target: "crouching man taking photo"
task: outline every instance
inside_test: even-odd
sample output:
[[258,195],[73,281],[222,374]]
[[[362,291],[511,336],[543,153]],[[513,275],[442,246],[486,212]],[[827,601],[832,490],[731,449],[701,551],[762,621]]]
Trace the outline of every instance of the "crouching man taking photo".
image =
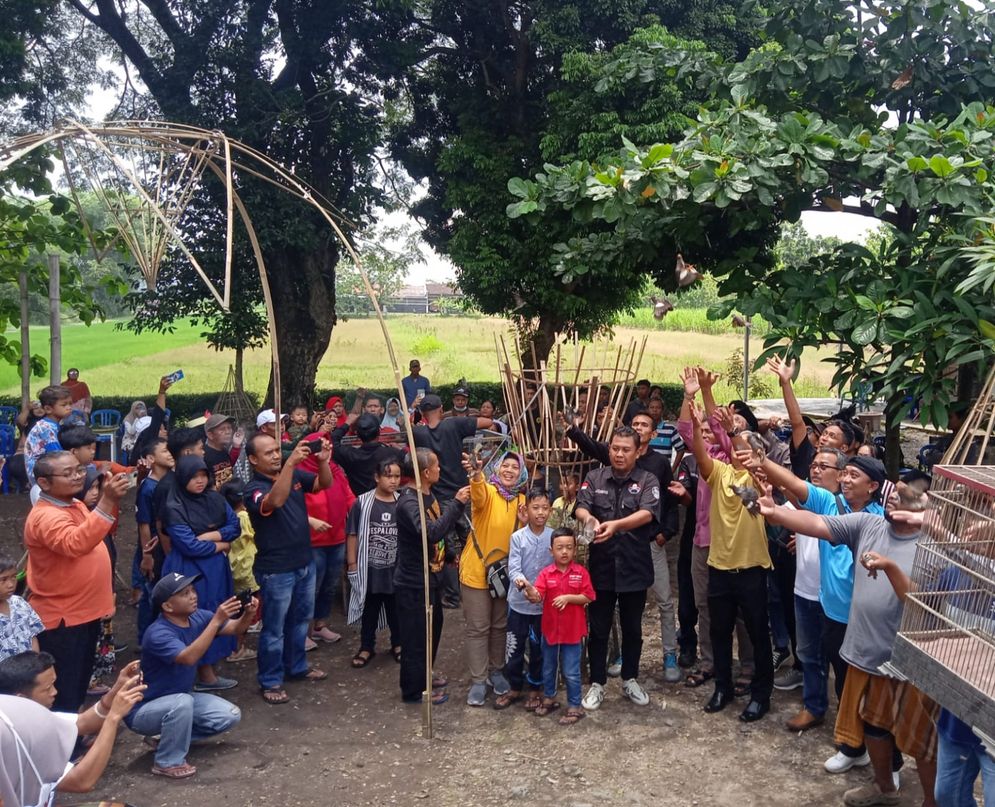
[[244,606],[237,597],[231,597],[220,604],[214,613],[198,608],[197,595],[193,585],[199,576],[174,573],[164,576],[152,591],[153,606],[162,612],[145,633],[142,644],[141,665],[146,690],[144,699],[125,720],[129,728],[148,737],[159,736],[152,773],[172,779],[188,778],[196,773],[196,767],[187,763],[186,758],[191,742],[208,738],[226,731],[240,722],[241,712],[237,706],[215,695],[193,691],[197,665],[218,635],[242,635],[248,630],[257,607],[256,599]]

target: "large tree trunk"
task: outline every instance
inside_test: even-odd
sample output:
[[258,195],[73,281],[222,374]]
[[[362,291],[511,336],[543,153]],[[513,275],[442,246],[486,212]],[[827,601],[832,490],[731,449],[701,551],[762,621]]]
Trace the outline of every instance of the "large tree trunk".
[[234,374],[235,392],[240,395],[244,393],[244,349],[240,347],[235,349],[235,357]]
[[897,481],[902,464],[900,424],[903,418],[905,397],[903,393],[899,393],[886,403],[885,410],[885,453],[886,471],[890,479]]
[[559,328],[557,323],[548,317],[542,317],[538,326],[529,332],[522,344],[523,356],[521,357],[523,366],[527,369],[538,369],[543,362],[547,362]]
[[[275,325],[281,374],[281,409],[286,412],[296,405],[313,406],[313,400],[317,368],[328,347],[332,330],[336,323],[335,306],[334,269],[338,256],[334,243],[330,240],[312,252],[284,251],[266,256],[270,286],[276,317]],[[269,404],[273,403],[273,379],[272,372],[265,401]]]

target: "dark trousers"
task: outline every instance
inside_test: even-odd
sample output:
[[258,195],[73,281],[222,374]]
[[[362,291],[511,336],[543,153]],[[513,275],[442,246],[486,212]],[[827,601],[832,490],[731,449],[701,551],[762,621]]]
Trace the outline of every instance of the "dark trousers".
[[390,647],[395,648],[401,646],[399,627],[395,598],[395,594],[376,594],[367,592],[362,615],[360,649],[372,652],[375,648],[376,640],[376,634],[381,608],[383,608],[390,633]]
[[733,690],[732,665],[733,655],[732,646],[737,614],[741,616],[754,651],[754,672],[751,682],[751,698],[760,702],[769,702],[773,687],[773,664],[771,643],[768,628],[767,593],[767,569],[757,566],[734,571],[709,568],[709,592],[710,634],[714,656],[716,689],[731,694]]
[[57,679],[57,694],[51,709],[58,712],[77,713],[84,702],[94,668],[95,654],[101,621],[100,619],[67,628],[62,622],[58,628],[43,631],[38,636],[40,650],[53,655]]
[[618,606],[621,635],[622,680],[636,679],[638,675],[642,644],[641,623],[647,595],[646,590],[623,592],[596,589],[596,599],[588,607],[590,630],[588,645],[591,682],[604,685],[607,681],[607,667],[608,647],[616,601]]
[[[543,658],[541,640],[541,614],[524,614],[508,608],[506,655],[504,670],[512,691],[522,691],[526,679],[531,689],[537,690],[543,685]],[[528,671],[525,675],[525,660],[526,650],[528,654]]]
[[[845,637],[847,624],[831,619],[823,613],[822,632],[824,656],[828,661],[834,672],[834,689],[839,703],[844,688],[847,670],[849,665],[840,657],[840,650]],[[866,749],[863,745],[857,748],[841,743],[836,747],[845,755],[851,757],[858,757],[863,755]]]
[[692,572],[692,562],[694,527],[694,511],[693,506],[688,509],[687,521],[691,524],[691,529],[683,529],[681,536],[677,570],[678,592],[678,641],[681,652],[696,653],[698,642],[696,627],[698,619],[698,611],[695,605]]
[[[400,684],[402,699],[407,702],[420,702],[425,688],[426,656],[426,641],[424,589],[396,585],[394,595],[397,612],[400,643],[402,649],[400,669]],[[443,627],[443,613],[440,590],[436,587],[430,589],[433,616],[431,657],[434,662],[438,649]]]
[[[797,648],[796,627],[794,603],[794,587],[796,572],[796,558],[786,548],[770,542],[771,557],[774,567],[770,572],[770,580],[777,593],[777,606],[782,617],[784,626],[787,630],[790,647],[795,656],[794,668],[801,671],[801,666],[797,659]],[[773,624],[773,615],[770,620]]]

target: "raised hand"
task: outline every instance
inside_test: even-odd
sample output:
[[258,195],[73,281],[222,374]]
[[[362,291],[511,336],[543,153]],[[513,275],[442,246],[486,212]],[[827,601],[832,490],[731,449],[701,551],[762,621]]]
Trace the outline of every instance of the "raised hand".
[[680,378],[684,386],[685,395],[689,397],[693,397],[700,391],[700,386],[695,368],[686,367],[681,371]]
[[698,382],[701,389],[710,389],[720,380],[721,376],[720,374],[714,373],[702,367],[696,367],[695,370]]
[[757,501],[759,509],[760,515],[766,517],[774,514],[776,510],[776,504],[772,495],[772,487],[769,485],[763,485],[761,491],[762,494]]
[[773,356],[767,359],[766,364],[767,369],[779,378],[780,382],[790,384],[794,376],[796,368],[796,362],[794,358],[788,363],[781,356]]

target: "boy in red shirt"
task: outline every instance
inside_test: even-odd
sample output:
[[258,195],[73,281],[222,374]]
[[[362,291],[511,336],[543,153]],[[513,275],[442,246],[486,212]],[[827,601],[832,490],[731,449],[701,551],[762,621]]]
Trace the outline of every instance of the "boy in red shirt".
[[533,602],[543,602],[542,635],[544,698],[541,706],[534,711],[537,716],[545,716],[559,707],[556,697],[558,661],[562,666],[562,673],[566,682],[568,706],[567,712],[559,721],[560,725],[573,725],[585,716],[581,704],[581,643],[587,632],[585,606],[596,598],[589,572],[575,561],[577,543],[574,532],[568,528],[561,528],[554,531],[551,538],[551,552],[555,562],[541,570],[534,584],[522,583],[527,598]]

